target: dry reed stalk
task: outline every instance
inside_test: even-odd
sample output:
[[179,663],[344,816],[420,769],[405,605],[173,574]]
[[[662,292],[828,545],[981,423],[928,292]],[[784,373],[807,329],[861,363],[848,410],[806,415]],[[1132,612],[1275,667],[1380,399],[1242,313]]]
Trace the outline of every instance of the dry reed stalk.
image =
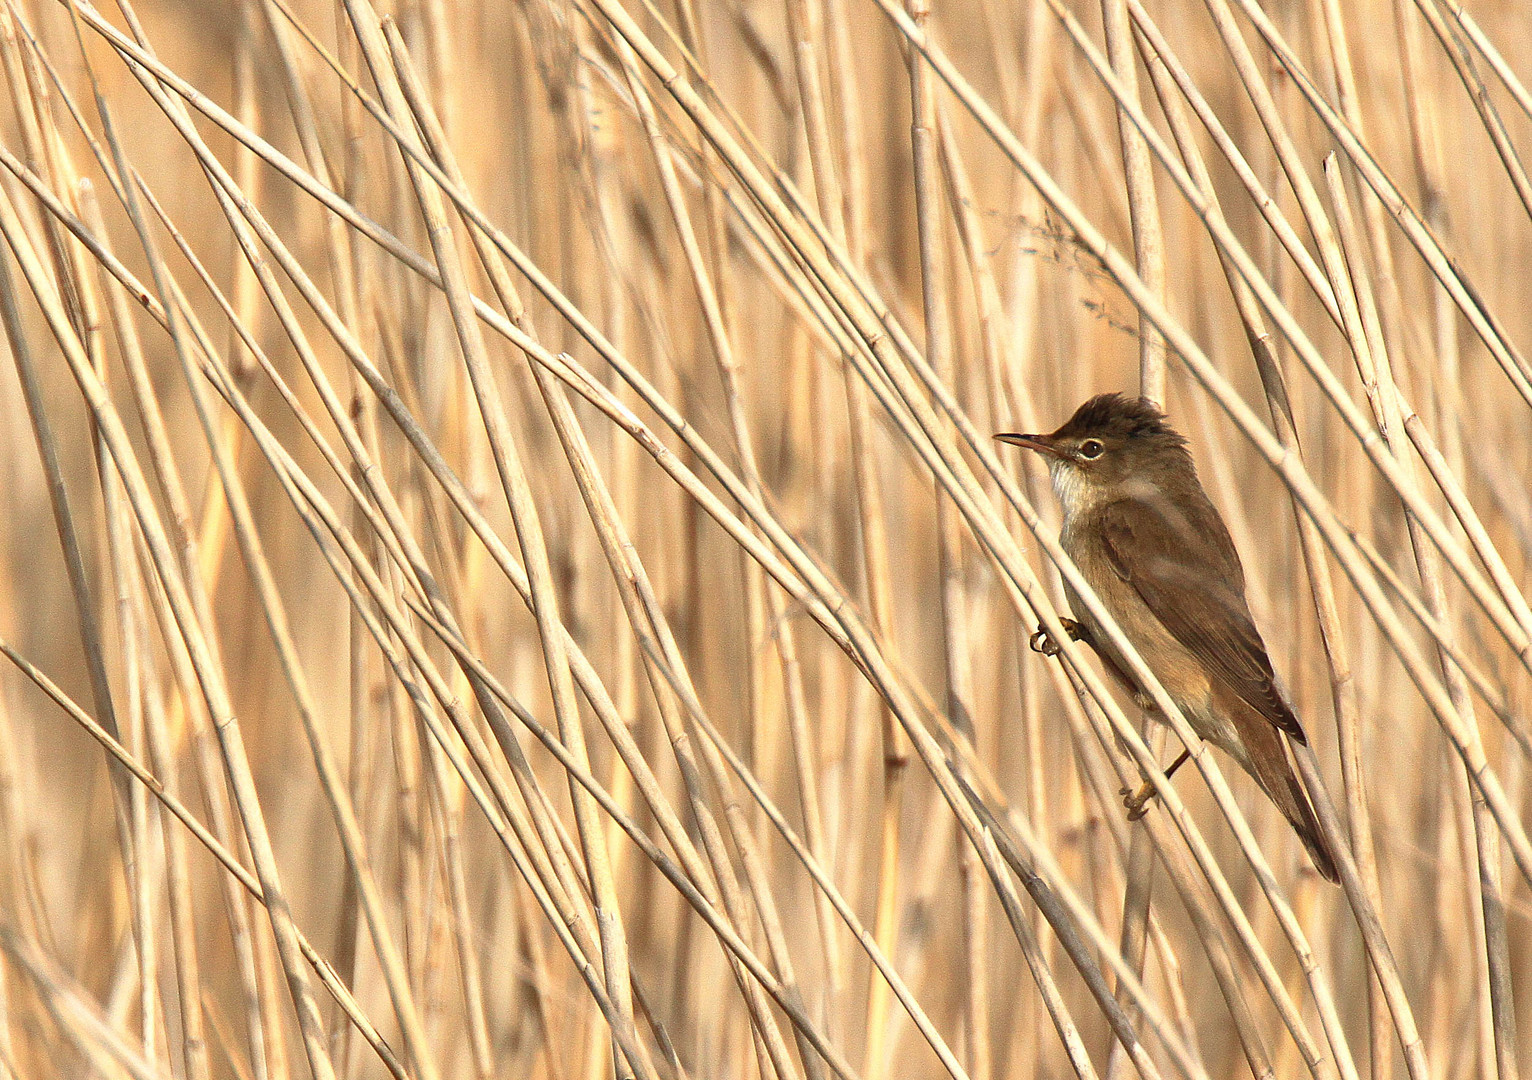
[[[600,483],[599,475],[562,389],[538,368],[539,385],[550,408],[557,432],[573,465],[583,496],[601,535],[603,546],[617,571],[618,585],[643,572],[626,561],[632,546],[616,524],[618,519],[610,495]],[[700,801],[696,783],[697,767],[684,751],[680,755],[683,773],[693,778],[690,789],[693,809],[704,823],[704,833],[716,875],[730,908],[732,918],[738,921],[743,913],[739,892],[722,852],[722,836]],[[784,1046],[760,999],[740,975],[747,996],[753,1000],[763,1041],[779,1070],[788,1066]],[[481,246],[480,257],[490,269],[503,305],[526,327],[525,319],[520,318],[521,303],[493,252]],[[772,933],[773,918],[768,907],[762,907],[772,952],[792,993],[797,993],[787,955],[781,944],[780,931]],[[623,594],[624,606],[637,629],[643,619],[637,594],[630,589]],[[748,877],[756,905],[769,904],[769,896],[761,892],[758,873]],[[731,837],[748,854],[748,836],[731,819]],[[661,623],[660,636],[670,644],[667,652],[671,664],[679,660],[671,634]],[[433,122],[417,107],[417,112],[427,132],[434,131]],[[438,132],[432,139],[438,155],[444,154],[445,144]],[[806,1064],[813,1062],[807,1042],[802,1047]],[[693,870],[694,879],[707,883],[708,877]],[[673,736],[681,746],[679,731],[672,727]],[[614,734],[620,731],[620,724],[608,726]],[[753,865],[747,854],[747,871]],[[449,173],[456,169],[447,161]]]
[[[1165,293],[1166,269],[1160,215],[1149,150],[1127,115],[1119,112],[1118,125],[1133,242],[1135,265],[1147,288],[1158,294]],[[1128,854],[1120,950],[1139,978],[1143,976],[1154,863],[1147,829],[1133,832]],[[1137,61],[1125,0],[1104,0],[1100,8],[1109,59],[1127,94],[1138,100]],[[1148,318],[1139,318],[1139,396],[1161,403],[1165,402],[1165,342]],[[1107,1067],[1107,1080],[1120,1080],[1128,1061],[1115,1046]],[[1148,746],[1157,759],[1163,754],[1169,736],[1162,726],[1152,731]]]
[[[54,686],[53,699],[107,749],[106,773],[20,697],[0,729],[0,874],[8,980],[0,980],[0,1073],[288,1077],[314,1067],[348,1075],[712,1076],[1000,1075],[1393,1076],[1399,1041],[1408,1071],[1515,1076],[1527,882],[1524,691],[1532,666],[1526,498],[1516,485],[1529,381],[1524,316],[1490,276],[1514,269],[1527,219],[1521,148],[1532,112],[1506,6],[1395,0],[1395,38],[1330,0],[1291,13],[1255,3],[1114,0],[1095,6],[880,3],[884,22],[841,0],[762,5],[544,4],[477,10],[445,0],[374,10],[234,4],[227,71],[208,66],[189,23],[146,8],[161,60],[132,12],[6,4],[4,56],[15,111],[0,127],[0,224],[18,266],[5,334],[37,376],[0,396],[53,432],[45,471],[13,424],[1,593],[22,650],[123,727],[119,741]],[[1290,837],[1198,748],[1202,776],[1172,788],[1091,662],[1072,648],[1045,672],[1021,644],[1074,571],[1058,549],[1038,472],[1003,468],[987,432],[1046,426],[1085,392],[1129,383],[1137,353],[1141,388],[1176,409],[1252,570],[1252,603],[1316,744],[1298,760],[1345,866],[1343,893],[1285,873]],[[1140,830],[1122,820],[1116,791],[1146,775],[1162,794]],[[1327,697],[1336,720],[1347,821],[1329,804]],[[293,997],[294,954],[337,1004]],[[68,515],[38,521],[47,488],[68,492]],[[1145,228],[1158,217],[1168,266],[1159,280]],[[1298,531],[1264,529],[1285,491]],[[1175,893],[1138,890],[1151,857]],[[1329,682],[1304,658],[1318,628]],[[222,573],[231,538],[250,573]]]
[[[1318,359],[1311,344],[1287,312],[1271,295],[1238,243],[1230,236],[1220,220],[1205,218],[1210,231],[1239,266],[1241,273],[1324,387],[1354,430],[1362,437],[1362,444],[1375,464],[1430,533],[1433,542],[1446,555],[1453,566],[1520,655],[1525,653],[1521,629],[1513,629],[1514,615],[1488,594],[1489,585],[1463,560],[1461,548],[1447,535],[1440,519],[1401,475],[1393,458],[1368,439],[1369,428],[1333,381],[1333,375]],[[1185,347],[1177,350],[1220,401],[1241,426],[1273,464],[1277,464],[1284,477],[1303,500],[1307,512],[1316,514],[1314,499],[1323,499],[1310,480],[1298,480],[1295,474],[1300,471],[1291,460],[1265,441],[1270,435],[1227,391],[1227,383],[1209,366],[1204,366],[1205,358],[1188,340]],[[1420,667],[1408,644],[1401,638],[1390,636],[1389,641],[1407,662],[1413,677],[1425,680],[1424,691],[1432,697],[1434,710],[1448,725],[1449,732],[1461,738],[1458,722],[1444,695],[1438,696],[1439,686]],[[1517,835],[1522,832],[1502,800],[1503,792],[1497,781],[1485,779],[1486,792],[1492,804],[1499,804],[1502,809],[1500,823],[1513,841],[1513,850],[1522,851],[1518,863],[1526,874],[1525,852]],[[1135,275],[1124,265],[1111,265],[1116,261],[1104,244],[1090,243],[1112,267],[1115,278],[1134,295],[1135,302],[1152,310],[1152,306],[1139,290]],[[1196,206],[1202,202],[1188,179],[1157,146],[1157,151],[1187,197]],[[943,62],[935,65],[954,88],[967,92],[970,88]],[[1325,538],[1333,549],[1345,543],[1333,530],[1333,520],[1317,516],[1320,525],[1332,525]],[[1030,161],[1030,156],[1017,145],[1006,143],[1007,152],[1019,164]],[[964,103],[981,115],[989,113],[976,98],[967,96]],[[1375,596],[1371,581],[1357,583],[1365,598]],[[1074,211],[1074,205],[1059,193],[1055,205]],[[1081,231],[1087,242],[1100,236],[1092,231]],[[1002,129],[991,122],[991,131],[1003,136]],[[897,13],[885,7],[891,18],[897,19]],[[1102,75],[1103,81],[1111,82],[1110,76]],[[940,56],[933,50],[928,55]],[[1146,124],[1139,128],[1147,132]]]
[[[60,468],[59,451],[9,285],[5,289],[5,320],[9,337],[17,342],[13,353],[37,447],[48,483],[49,498],[74,600],[95,702],[113,733],[122,734],[113,700],[102,639],[104,628],[92,603],[77,528]],[[149,907],[154,869],[148,853],[143,793],[124,786],[122,772],[114,765],[110,769],[121,862],[132,902],[135,937],[140,943],[138,976],[145,1051],[153,1058],[157,1012],[152,973],[155,942]],[[5,13],[5,53],[8,79],[17,98],[28,155],[34,167],[55,187],[75,192],[75,177],[52,124],[51,102],[33,53],[20,54],[13,20]],[[100,345],[99,299],[92,276],[82,272],[77,243],[60,234],[60,222],[50,215],[43,222],[56,281],[69,305],[71,318],[98,374],[105,374]],[[184,981],[180,988],[193,1005],[188,1012],[185,1064],[190,1075],[203,1075],[199,1015]],[[141,730],[135,706],[126,711],[128,737],[136,740]],[[98,461],[107,461],[106,448],[97,442]]]
[[[318,723],[317,708],[293,639],[290,621],[282,603],[243,488],[211,421],[211,406],[198,371],[187,370],[186,374],[202,416],[231,518],[231,527],[240,547],[270,629],[284,675],[297,704],[300,720],[319,774],[320,785],[330,803],[349,865],[358,887],[361,911],[366,919],[415,1071],[424,1078],[438,1073],[404,969],[403,960],[384,917],[383,902],[351,800]],[[205,282],[209,280],[180,235],[163,216],[161,220]],[[203,337],[199,343],[205,356],[214,356],[210,341]],[[176,299],[184,315],[190,308],[177,289]]]
[[[764,494],[755,452],[738,389],[738,368],[719,297],[706,271],[670,155],[630,49],[620,42],[617,46],[634,102],[644,123],[665,194],[703,311],[710,346],[716,360],[729,410],[731,430],[746,482],[758,499]],[[819,859],[824,850],[817,794],[812,780],[814,755],[807,739],[805,708],[794,629],[786,623],[785,604],[774,589],[767,599],[759,566],[747,567],[750,585],[748,623],[751,641],[759,640],[755,595],[761,589],[760,601],[769,603],[787,684],[784,697],[793,746],[795,771],[811,852]],[[797,992],[790,954],[751,839],[737,826],[732,835],[745,863],[753,899],[761,914],[774,960],[787,983]],[[822,896],[816,907],[820,933],[827,955],[835,947],[828,903]],[[728,783],[713,754],[706,755],[714,782],[727,792]],[[820,1076],[821,1070],[800,1039],[800,1052],[807,1074]],[[667,629],[663,631],[673,666],[681,660]],[[614,506],[603,515],[617,527]],[[618,581],[632,572],[617,564]],[[764,717],[756,713],[754,723],[764,723]],[[826,957],[827,970],[835,963]],[[687,695],[694,700],[694,688]]]
[[[956,385],[951,329],[947,324],[952,304],[948,296],[945,222],[937,176],[937,116],[933,82],[929,68],[910,53],[912,182],[914,188],[926,356],[940,380]],[[974,682],[961,515],[936,484],[936,528],[947,720],[952,731],[972,744],[977,739],[973,719]],[[966,998],[971,1070],[977,1080],[989,1077],[988,964],[984,951],[982,924],[986,913],[977,851],[965,844],[960,849],[969,991]],[[925,0],[909,0],[910,15],[917,25],[924,27],[930,12]],[[944,433],[949,441],[954,436],[950,428]]]
[[[1370,903],[1380,909],[1381,903],[1364,778],[1359,767],[1360,716],[1350,661],[1339,620],[1332,579],[1318,532],[1296,503],[1294,507],[1303,555],[1328,664],[1338,731],[1352,847]],[[1274,429],[1283,444],[1298,451],[1298,438],[1289,396],[1273,349],[1271,336],[1250,292],[1227,260],[1221,261],[1268,399]],[[1152,27],[1139,24],[1145,59],[1181,156],[1201,191],[1208,197],[1211,211],[1220,214],[1210,175],[1191,134],[1183,105],[1171,89],[1167,58],[1150,44]],[[1375,1077],[1386,1070],[1383,1054],[1392,1052],[1384,1003],[1369,980],[1371,1053]]]
[[[1468,905],[1473,914],[1475,954],[1487,956],[1487,984],[1481,988],[1495,1016],[1504,1024],[1509,984],[1506,975],[1507,955],[1500,914],[1500,841],[1482,798],[1474,798],[1473,862],[1481,868],[1476,878],[1468,881]],[[1352,275],[1356,297],[1363,312],[1372,312],[1361,332],[1378,326],[1370,283],[1357,250],[1358,238],[1348,199],[1332,157],[1325,162],[1332,203],[1336,210],[1339,238]],[[1411,517],[1407,518],[1419,573],[1431,614],[1451,626],[1456,614],[1448,611],[1439,558],[1420,535]],[[1391,444],[1407,422],[1400,412],[1391,359],[1376,328],[1370,335],[1384,410],[1377,413],[1379,428]],[[1443,676],[1455,707],[1464,718],[1472,745],[1483,748],[1464,671],[1452,663],[1444,641],[1438,648]],[[1422,453],[1439,485],[1446,479],[1449,502],[1454,487],[1437,454]],[[1475,886],[1482,883],[1491,893],[1485,898]],[[1416,431],[1420,430],[1418,415],[1412,414]],[[1495,1041],[1504,1042],[1505,1034],[1502,1029]]]
[[[209,624],[194,609],[206,610],[206,599],[193,576],[190,588],[176,570],[176,559],[120,418],[72,332],[60,304],[23,235],[8,198],[0,201],[2,226],[30,287],[48,316],[49,323],[94,414],[126,486],[129,500],[148,541],[179,631],[188,648],[198,682],[212,716],[246,836],[257,865],[288,983],[304,1030],[311,1065],[321,1078],[331,1073],[317,1028],[318,1018],[307,976],[297,962],[297,940],[289,909],[281,897],[273,851],[265,827],[246,754],[217,661],[202,628]],[[179,546],[184,554],[190,545],[184,540]]]
[[[1405,1040],[1406,1050],[1413,1049],[1416,1055],[1415,1059],[1407,1057],[1407,1060],[1411,1060],[1413,1066],[1419,1066],[1423,1064],[1418,1058],[1418,1039],[1413,1036],[1412,1023],[1408,1018],[1408,1014],[1398,1011],[1405,1008],[1402,996],[1396,989],[1391,998],[1391,1003],[1395,1008],[1395,1016],[1396,1022],[1403,1024],[1409,1030]],[[1144,310],[1149,310],[1153,301],[1153,297],[1145,297],[1135,289],[1135,300]],[[1123,280],[1123,275],[1130,275],[1131,271],[1123,270],[1118,272],[1119,280]],[[1331,1029],[1332,1038],[1339,1034],[1333,1024],[1326,1025]],[[885,8],[891,18],[897,19],[897,13],[891,9]],[[1296,930],[1296,926],[1290,922],[1286,924],[1290,929],[1290,933]],[[1013,159],[1017,160],[1018,164],[1024,164],[1019,156],[1013,153]],[[1191,358],[1184,349],[1177,349],[1181,351],[1183,356],[1190,360]],[[912,28],[906,27],[902,27],[907,34],[912,33]],[[1368,920],[1364,917],[1363,921],[1364,929],[1368,924]],[[1279,913],[1283,910],[1279,903],[1278,908]],[[1132,282],[1135,286],[1141,284],[1136,281]],[[1321,995],[1321,1004],[1326,999]],[[1384,954],[1379,953],[1378,956],[1380,960]],[[1119,101],[1125,100],[1119,94]],[[1055,204],[1059,206],[1059,201],[1055,199]],[[1352,896],[1354,904],[1356,901],[1356,897]],[[1118,92],[1114,86],[1114,94]],[[949,77],[949,83],[954,81]],[[1387,961],[1390,967],[1391,961]]]

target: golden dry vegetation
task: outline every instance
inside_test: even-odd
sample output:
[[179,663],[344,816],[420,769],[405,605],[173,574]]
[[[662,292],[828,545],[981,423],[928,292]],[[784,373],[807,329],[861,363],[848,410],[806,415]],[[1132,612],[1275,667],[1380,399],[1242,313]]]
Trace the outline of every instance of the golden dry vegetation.
[[[1532,11],[1523,0],[950,0],[398,0],[144,0],[138,7],[5,0],[0,245],[4,707],[0,709],[0,1077],[825,1078],[1233,1077],[1512,1080],[1532,1067],[1532,844],[1529,827],[1532,279]],[[1040,463],[992,442],[994,431],[1050,429],[1088,395],[1117,388],[1165,401],[1245,557],[1252,606],[1314,747],[1296,757],[1346,854],[1342,889],[1318,878],[1280,814],[1216,752],[1163,783],[1185,725],[1149,725],[1079,645],[1047,660],[1026,643],[1062,606],[1056,507]],[[1126,822],[1119,791],[1153,772],[1163,795],[1141,824]]]

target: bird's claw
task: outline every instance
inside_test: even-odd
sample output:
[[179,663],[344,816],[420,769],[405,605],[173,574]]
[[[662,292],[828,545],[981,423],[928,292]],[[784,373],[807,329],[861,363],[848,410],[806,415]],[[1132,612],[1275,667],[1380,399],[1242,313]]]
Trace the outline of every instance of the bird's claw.
[[[1029,647],[1035,652],[1051,657],[1059,655],[1062,650],[1060,645],[1055,641],[1044,626],[1039,625],[1038,629],[1029,637]],[[1078,641],[1083,639],[1084,631],[1081,625],[1073,619],[1064,618],[1060,620],[1071,640]]]
[[1127,818],[1130,822],[1142,819],[1148,812],[1149,804],[1157,794],[1153,784],[1145,782],[1136,793],[1126,787],[1119,790],[1128,813]]

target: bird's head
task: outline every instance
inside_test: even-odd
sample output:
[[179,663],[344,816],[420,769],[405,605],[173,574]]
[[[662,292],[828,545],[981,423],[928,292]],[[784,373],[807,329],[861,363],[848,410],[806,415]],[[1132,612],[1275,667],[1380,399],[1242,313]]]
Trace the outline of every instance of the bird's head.
[[1082,497],[1095,497],[1181,476],[1192,468],[1184,437],[1171,428],[1162,412],[1149,400],[1112,393],[1093,397],[1078,408],[1068,421],[1050,434],[1003,433],[996,435],[997,440],[1040,452],[1047,461],[1055,489],[1068,510]]

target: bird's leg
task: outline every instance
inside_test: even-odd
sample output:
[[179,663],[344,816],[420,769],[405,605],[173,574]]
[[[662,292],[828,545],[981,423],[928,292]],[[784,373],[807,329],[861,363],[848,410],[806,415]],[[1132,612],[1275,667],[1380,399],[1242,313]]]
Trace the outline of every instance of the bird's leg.
[[[1128,821],[1137,821],[1147,813],[1148,803],[1157,794],[1153,782],[1145,781],[1136,793],[1131,793],[1126,787],[1119,792],[1124,798],[1124,804],[1128,811]],[[1174,773],[1189,757],[1189,751],[1184,749],[1165,771],[1167,781]]]
[[[1146,712],[1159,714],[1159,707],[1148,694],[1137,687],[1136,681],[1128,677],[1111,653],[1100,650],[1089,629],[1078,621],[1061,617],[1061,623],[1071,640],[1082,642],[1096,651],[1116,677],[1133,691],[1135,700]],[[1130,821],[1140,820],[1147,812],[1148,804],[1157,792],[1153,784],[1145,781],[1135,794],[1125,787],[1121,791]],[[1059,655],[1061,648],[1044,626],[1040,625],[1028,641],[1032,651],[1051,657]],[[1167,779],[1189,758],[1189,752],[1184,750],[1165,771]]]
[[[1045,627],[1041,623],[1029,640],[1029,646],[1034,651],[1050,657],[1057,656],[1062,651],[1060,645],[1054,641]],[[1087,627],[1072,619],[1061,617],[1060,621],[1071,640],[1084,642],[1094,648],[1094,642]]]

